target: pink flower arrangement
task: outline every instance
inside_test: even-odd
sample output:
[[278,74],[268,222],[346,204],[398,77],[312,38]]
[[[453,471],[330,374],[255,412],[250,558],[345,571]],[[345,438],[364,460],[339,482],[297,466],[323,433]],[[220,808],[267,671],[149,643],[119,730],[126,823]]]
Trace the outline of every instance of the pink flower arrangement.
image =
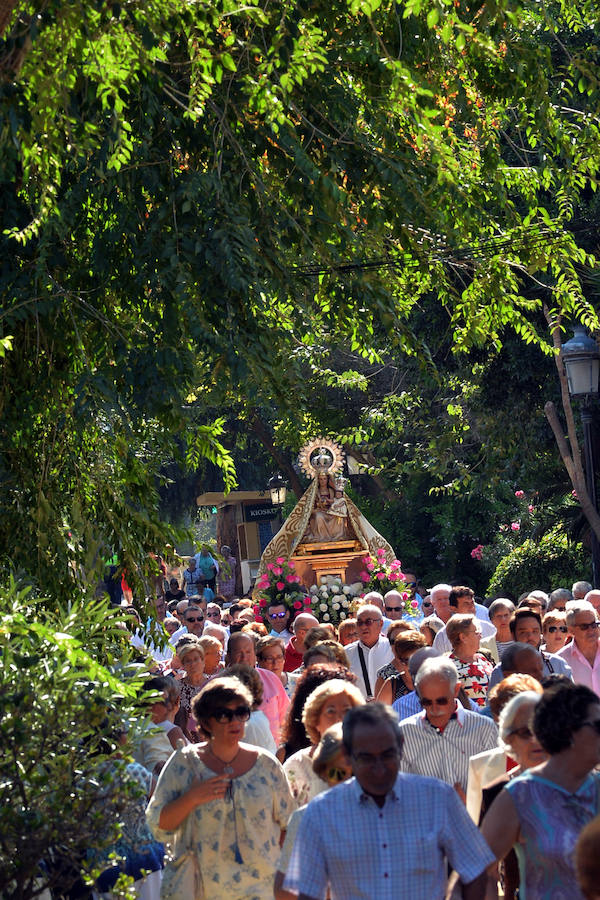
[[284,564],[285,563],[285,559],[282,557],[277,557],[276,560],[277,565],[280,566]]
[[302,601],[298,600],[296,600],[295,602],[294,600],[293,606],[296,610],[300,610],[302,607]]
[[[405,581],[406,577],[401,569],[401,560],[395,559],[388,563],[386,559],[386,552],[383,548],[379,548],[372,554],[363,558],[364,569],[359,573],[359,577],[363,583],[364,592],[375,590],[383,594],[393,588],[397,588],[399,582]],[[406,616],[415,615],[418,608],[418,602],[412,603],[410,594],[406,592],[403,595]]]
[[517,490],[513,493],[515,493],[515,497],[519,499],[523,498],[525,496],[525,492],[522,490]]
[[477,560],[481,560],[483,556],[483,545],[479,544],[472,550],[470,554],[472,558]]
[[511,531],[516,532],[520,530],[520,523],[516,521],[511,523]]
[[255,588],[258,605],[254,610],[258,621],[263,621],[266,625],[270,624],[266,616],[268,604],[276,604],[285,606],[292,614],[303,608],[303,605],[310,606],[310,598],[305,598],[304,592],[300,589],[301,577],[295,573],[293,565],[287,563],[283,557],[277,557],[275,563],[268,563],[265,571],[256,581]]
[[279,580],[276,584],[276,587],[278,591],[283,591],[285,587],[285,583],[280,581]]

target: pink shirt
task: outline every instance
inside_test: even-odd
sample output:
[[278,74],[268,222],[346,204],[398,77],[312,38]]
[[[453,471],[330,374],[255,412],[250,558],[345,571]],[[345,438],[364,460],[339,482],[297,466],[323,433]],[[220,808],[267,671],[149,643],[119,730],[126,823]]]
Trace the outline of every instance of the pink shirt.
[[290,702],[282,683],[278,676],[267,670],[257,667],[257,671],[261,678],[264,690],[263,699],[260,709],[268,717],[271,732],[278,747],[281,739],[281,728]]
[[562,658],[571,667],[573,679],[576,684],[582,684],[587,686],[597,694],[600,695],[600,640],[598,641],[596,653],[593,666],[587,661],[573,639],[573,641],[559,650],[556,655]]

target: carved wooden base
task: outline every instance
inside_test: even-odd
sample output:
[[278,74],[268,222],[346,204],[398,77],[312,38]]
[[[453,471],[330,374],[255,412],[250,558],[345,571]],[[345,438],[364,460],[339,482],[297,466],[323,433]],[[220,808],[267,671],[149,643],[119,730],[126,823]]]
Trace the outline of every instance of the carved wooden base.
[[[358,580],[358,572],[363,568],[362,559],[365,554],[364,549],[353,549],[348,552],[331,552],[332,544],[324,544],[320,547],[327,548],[327,552],[296,555],[292,558],[296,571],[300,576],[305,586],[309,587],[313,584],[320,585],[322,578],[328,576],[339,578],[342,583],[351,583]],[[353,546],[356,542],[339,542]],[[316,548],[320,545],[305,545]]]

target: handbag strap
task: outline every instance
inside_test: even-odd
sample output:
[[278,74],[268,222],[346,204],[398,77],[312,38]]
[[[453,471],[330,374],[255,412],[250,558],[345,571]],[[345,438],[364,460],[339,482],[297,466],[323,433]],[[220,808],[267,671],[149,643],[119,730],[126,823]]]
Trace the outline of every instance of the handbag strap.
[[358,653],[365,685],[366,692],[368,699],[373,697],[371,689],[370,681],[365,661],[363,648],[358,643]]

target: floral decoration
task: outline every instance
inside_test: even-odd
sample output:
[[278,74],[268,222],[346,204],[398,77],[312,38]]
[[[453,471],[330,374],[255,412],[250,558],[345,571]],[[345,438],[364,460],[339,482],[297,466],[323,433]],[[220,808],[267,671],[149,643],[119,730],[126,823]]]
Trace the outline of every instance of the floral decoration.
[[339,578],[328,578],[320,585],[312,585],[310,589],[311,611],[321,622],[330,622],[335,625],[351,616],[351,604],[360,585],[344,585]]
[[410,592],[402,590],[405,576],[401,569],[401,562],[397,558],[387,564],[385,550],[380,548],[373,554],[363,557],[362,561],[364,568],[358,575],[363,583],[363,592],[376,591],[383,595],[390,590],[398,590],[401,594],[405,609],[404,616],[416,616],[419,611],[419,605],[417,600],[411,597]]
[[278,557],[274,563],[267,563],[267,570],[258,580],[254,586],[257,593],[257,603],[252,607],[257,621],[263,621],[268,626],[267,609],[270,604],[278,604],[283,605],[289,610],[293,617],[303,610],[311,611],[311,598],[307,596],[301,586],[301,579],[295,572],[294,563],[288,562],[282,557]]

